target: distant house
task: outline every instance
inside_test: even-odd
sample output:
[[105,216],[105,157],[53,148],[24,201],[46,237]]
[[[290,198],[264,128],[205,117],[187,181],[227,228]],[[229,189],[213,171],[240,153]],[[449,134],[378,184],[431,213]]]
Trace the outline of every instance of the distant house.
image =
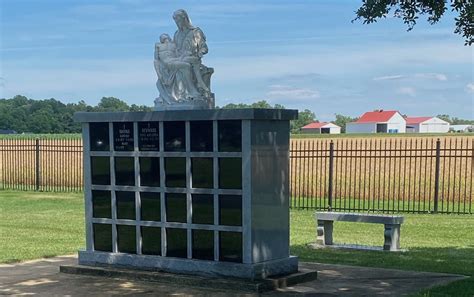
[[437,117],[406,117],[406,133],[445,133],[449,132],[450,127],[449,123]]
[[455,132],[469,132],[473,130],[474,129],[474,125],[462,124],[464,125],[451,125],[450,127],[450,131]]
[[397,111],[393,110],[383,111],[385,110],[374,110],[376,111],[368,112],[364,113],[357,121],[346,124],[346,133],[405,133],[406,129],[406,121],[404,117]]
[[332,123],[324,122],[313,122],[301,128],[301,132],[303,133],[310,134],[340,134],[341,132],[341,127]]
[[17,132],[13,130],[9,129],[0,129],[0,134],[17,134]]

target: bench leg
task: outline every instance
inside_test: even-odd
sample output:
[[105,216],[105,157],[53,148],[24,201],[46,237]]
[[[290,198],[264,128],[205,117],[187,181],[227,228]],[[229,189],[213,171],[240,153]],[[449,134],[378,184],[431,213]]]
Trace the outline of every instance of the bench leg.
[[400,249],[400,225],[387,224],[385,225],[384,238],[384,245],[383,249],[387,251],[399,251]]
[[317,226],[317,236],[316,243],[320,245],[333,245],[333,222],[331,221],[319,221],[318,219]]

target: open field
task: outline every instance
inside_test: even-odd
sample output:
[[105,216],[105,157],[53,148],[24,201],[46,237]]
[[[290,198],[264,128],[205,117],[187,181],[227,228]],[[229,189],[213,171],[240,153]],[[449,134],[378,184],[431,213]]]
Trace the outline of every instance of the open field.
[[[291,196],[295,198],[294,206],[303,208],[307,207],[320,206],[322,201],[332,195],[332,201],[341,205],[365,204],[365,201],[370,201],[372,206],[377,204],[381,210],[384,203],[395,206],[399,201],[406,203],[427,205],[429,211],[434,204],[435,196],[438,195],[438,205],[440,210],[450,211],[455,207],[463,212],[472,212],[473,195],[474,137],[461,136],[440,138],[439,148],[437,152],[437,137],[385,138],[292,139],[290,150],[290,180]],[[333,146],[332,173],[331,169],[331,141]],[[374,208],[363,207],[362,210],[373,210]],[[328,186],[332,178],[332,188]],[[436,194],[436,185],[439,186]]]
[[0,134],[0,139],[52,139],[57,140],[64,139],[81,139],[82,135],[78,133],[76,134]]
[[[375,205],[380,209],[385,209],[385,203],[393,206],[391,210],[399,209],[398,202],[402,203],[401,208],[405,210],[406,204],[427,205],[422,211],[432,211],[435,203],[436,181],[438,177],[438,209],[442,211],[470,213],[474,212],[473,184],[474,152],[474,137],[463,134],[451,134],[432,136],[416,134],[416,137],[396,136],[389,137],[329,138],[304,138],[291,140],[290,167],[290,184],[291,196],[295,198],[293,206],[302,208],[311,207],[326,208],[328,204],[323,204],[329,196],[329,179],[332,178],[332,201],[341,205],[362,205],[361,210],[373,210]],[[37,181],[41,191],[80,191],[82,187],[82,140],[74,137],[68,139],[61,135],[56,139],[52,138],[39,140],[39,154],[36,153],[36,139],[0,139],[0,188],[11,189],[35,190]],[[437,178],[436,141],[440,137],[439,162],[439,175]],[[332,140],[334,150],[333,155],[332,174],[330,174],[330,144]],[[39,157],[39,176],[37,179],[36,164]],[[364,201],[370,201],[371,205],[369,209]]]
[[[315,240],[315,224],[312,211],[300,210],[292,210],[290,214],[291,222],[291,253],[300,257],[302,261],[312,261],[324,263],[342,264],[410,270],[453,273],[471,276],[469,279],[422,293],[418,296],[472,296],[474,292],[474,239],[472,232],[474,217],[462,215],[405,215],[406,220],[401,231],[401,245],[408,252],[398,253],[387,253],[376,251],[350,251],[326,249],[314,250],[307,246]],[[85,245],[84,240],[83,202],[81,194],[45,193],[18,191],[0,191],[0,241],[2,245],[0,252],[0,263],[21,261],[36,258],[74,253]],[[368,245],[383,245],[383,226],[368,224],[336,222],[334,232],[335,241],[341,243],[354,243]]]
[[[26,190],[32,190],[36,189],[36,182],[40,185],[39,190],[48,191],[81,191],[83,183],[82,140],[78,138],[62,138],[54,139],[41,139],[37,141],[34,139],[0,139],[0,188],[10,188]],[[39,170],[39,175],[37,178],[37,170]]]
[[310,138],[308,139],[317,138],[330,138],[334,139],[341,138],[404,138],[408,137],[409,138],[413,137],[420,138],[428,137],[430,138],[459,137],[474,137],[474,132],[466,133],[449,133],[401,133],[397,134],[385,133],[352,133],[348,134],[344,133],[338,134],[305,134],[307,133],[292,134],[290,138],[297,139],[301,139]]

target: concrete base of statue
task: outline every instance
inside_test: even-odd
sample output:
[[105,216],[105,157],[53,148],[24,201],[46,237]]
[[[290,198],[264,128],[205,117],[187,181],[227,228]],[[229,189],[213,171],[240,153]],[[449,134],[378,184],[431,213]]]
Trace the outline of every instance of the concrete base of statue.
[[157,111],[180,110],[196,110],[211,109],[215,107],[214,100],[214,94],[211,93],[210,100],[204,99],[196,100],[192,100],[180,102],[176,102],[171,104],[165,102],[159,98],[156,98],[155,103],[154,110]]

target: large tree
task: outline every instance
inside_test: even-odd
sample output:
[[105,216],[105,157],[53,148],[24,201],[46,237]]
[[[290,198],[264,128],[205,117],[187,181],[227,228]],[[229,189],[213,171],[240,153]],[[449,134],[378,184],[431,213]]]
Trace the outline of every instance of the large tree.
[[[429,23],[434,24],[438,22],[448,9],[448,0],[363,0],[362,6],[356,11],[356,17],[353,21],[358,20],[362,20],[364,24],[368,24],[373,23],[382,18],[386,18],[390,14],[397,18],[401,18],[408,27],[408,31],[412,30],[421,15],[426,16]],[[472,45],[474,42],[474,4],[473,0],[450,0],[449,8],[458,15],[455,18],[455,26],[454,33],[462,35],[465,39],[465,45]]]
[[355,117],[346,116],[339,114],[335,114],[335,118],[334,124],[335,124],[341,127],[341,132],[344,133],[345,133],[346,129],[346,125],[347,123],[356,121],[359,118]]

